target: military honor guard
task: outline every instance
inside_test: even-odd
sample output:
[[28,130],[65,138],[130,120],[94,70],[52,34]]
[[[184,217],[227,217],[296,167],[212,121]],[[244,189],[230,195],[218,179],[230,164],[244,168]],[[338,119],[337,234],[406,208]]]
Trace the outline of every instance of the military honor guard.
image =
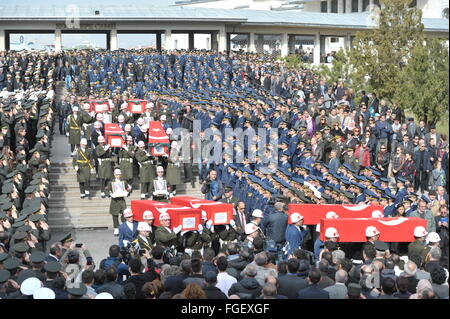
[[73,158],[73,165],[77,173],[77,182],[79,183],[80,191],[80,196],[82,199],[90,195],[90,181],[91,173],[94,169],[94,161],[93,150],[87,147],[87,141],[84,137],[80,141],[80,146],[76,150],[75,156]]
[[138,163],[139,167],[139,173],[141,185],[141,199],[147,198],[149,192],[153,193],[153,182],[155,178],[155,174],[153,162],[153,158],[145,148],[145,143],[142,141],[138,141],[138,149],[135,154],[135,157]]
[[114,179],[108,183],[107,190],[108,195],[111,199],[110,207],[109,211],[112,216],[113,220],[114,234],[118,234],[118,228],[119,222],[118,218],[121,214],[126,208],[126,204],[125,197],[127,197],[131,188],[129,184],[125,181],[121,179],[121,173],[120,169],[114,169]]
[[105,144],[105,138],[102,136],[98,138],[99,145],[95,148],[95,152],[97,157],[98,163],[98,176],[100,180],[100,185],[101,197],[104,198],[106,197],[105,190],[106,184],[107,186],[108,181],[112,179],[112,161],[111,157],[112,157],[110,145]]

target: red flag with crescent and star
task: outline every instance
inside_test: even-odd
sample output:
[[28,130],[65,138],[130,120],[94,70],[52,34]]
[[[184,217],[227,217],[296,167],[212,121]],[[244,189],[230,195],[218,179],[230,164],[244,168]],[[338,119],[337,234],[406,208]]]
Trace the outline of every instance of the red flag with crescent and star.
[[148,143],[151,152],[154,156],[158,156],[169,155],[169,151],[170,141],[160,121],[150,121],[149,124],[148,139]]

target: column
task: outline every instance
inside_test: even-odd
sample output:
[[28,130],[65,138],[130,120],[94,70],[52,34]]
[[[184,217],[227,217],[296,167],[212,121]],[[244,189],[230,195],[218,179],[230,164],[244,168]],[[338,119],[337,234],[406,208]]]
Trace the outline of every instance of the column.
[[363,12],[363,0],[358,0],[358,11],[359,13]]
[[344,7],[343,0],[338,0],[337,7],[338,5],[337,10],[338,8],[338,13],[344,13]]
[[6,49],[6,44],[5,40],[6,40],[5,36],[5,32],[4,30],[0,30],[0,51],[2,51]]
[[331,13],[331,3],[332,1],[331,0],[327,0],[327,13]]
[[316,33],[314,43],[313,61],[314,66],[320,64],[320,32]]
[[110,50],[113,51],[118,49],[118,44],[117,33],[117,29],[116,31],[115,29],[110,31]]
[[346,3],[346,13],[351,13],[352,11],[352,0],[347,0]]
[[351,42],[350,35],[348,32],[344,38],[344,48],[347,49],[351,49]]
[[218,35],[219,36],[218,43],[218,51],[221,52],[225,52],[227,49],[227,36],[225,30],[226,29],[220,29]]
[[281,55],[282,57],[286,57],[289,53],[289,46],[288,35],[287,33],[283,33],[282,35],[281,44]]
[[56,29],[55,32],[55,51],[61,51],[62,49],[62,44],[61,31],[60,29]]
[[369,0],[369,7],[372,11],[372,9],[374,5],[374,0]]
[[172,44],[172,39],[171,35],[172,35],[171,29],[166,29],[165,32],[165,39],[164,48],[166,51],[171,50],[173,49]]
[[251,32],[249,37],[249,41],[248,50],[250,53],[254,53],[256,51],[255,46],[255,33],[253,32]]

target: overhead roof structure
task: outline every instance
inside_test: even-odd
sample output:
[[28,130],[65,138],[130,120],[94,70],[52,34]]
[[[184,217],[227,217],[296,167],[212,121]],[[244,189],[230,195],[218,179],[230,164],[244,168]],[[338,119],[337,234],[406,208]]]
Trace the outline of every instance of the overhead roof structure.
[[[98,0],[94,1],[82,0],[75,1],[71,0],[9,0],[0,4],[0,21],[64,21],[69,15],[76,15],[82,21],[97,21],[101,22],[110,21],[206,21],[233,23],[243,25],[288,26],[299,26],[354,29],[367,29],[376,26],[368,13],[356,13],[348,14],[290,11],[234,9],[190,8],[176,6],[176,0]],[[430,19],[424,18],[423,22],[426,32],[440,32],[449,33],[448,19]]]

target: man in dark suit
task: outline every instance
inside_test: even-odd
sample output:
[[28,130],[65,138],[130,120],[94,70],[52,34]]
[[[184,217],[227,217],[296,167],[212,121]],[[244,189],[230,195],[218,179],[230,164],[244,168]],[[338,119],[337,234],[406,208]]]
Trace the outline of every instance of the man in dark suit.
[[401,147],[402,150],[404,154],[413,154],[414,148],[413,144],[409,141],[409,137],[406,133],[402,138],[402,142],[398,142],[397,147]]
[[288,216],[286,212],[287,208],[283,203],[279,202],[275,204],[275,212],[266,217],[263,222],[263,228],[266,229],[266,233],[267,237],[273,240],[281,246],[285,243],[285,235],[286,229],[288,222]]
[[296,299],[297,295],[299,291],[308,287],[308,282],[304,279],[297,276],[297,274],[299,267],[299,260],[296,258],[290,258],[287,262],[288,273],[284,276],[280,276],[278,279],[279,283],[279,294],[284,295],[288,297],[288,299]]
[[318,287],[318,283],[320,282],[321,278],[321,274],[319,270],[314,268],[315,269],[310,270],[308,276],[308,281],[310,285],[306,288],[299,290],[299,291],[297,295],[297,299],[330,299],[329,297],[329,293],[326,291]]
[[145,299],[143,294],[142,289],[145,283],[153,281],[157,277],[152,276],[147,272],[142,274],[141,270],[143,267],[140,258],[133,258],[128,262],[129,270],[131,276],[125,281],[123,283],[124,286],[129,283],[133,283],[136,288],[136,299]]
[[416,193],[420,186],[420,188],[422,193],[428,189],[428,180],[429,174],[433,168],[430,159],[430,154],[426,148],[424,141],[420,141],[419,150],[415,151],[413,157],[415,167],[416,171],[415,184],[414,186]]
[[60,259],[62,255],[61,254],[61,248],[59,244],[60,243],[54,243],[51,247],[49,253],[50,254],[45,257],[44,261],[48,263],[48,262],[53,261],[59,262]]
[[244,237],[245,231],[245,225],[250,221],[248,217],[245,209],[246,207],[245,203],[243,201],[239,201],[235,207],[235,212],[234,217],[233,217],[236,224],[235,226],[236,228],[235,229],[239,236]]

